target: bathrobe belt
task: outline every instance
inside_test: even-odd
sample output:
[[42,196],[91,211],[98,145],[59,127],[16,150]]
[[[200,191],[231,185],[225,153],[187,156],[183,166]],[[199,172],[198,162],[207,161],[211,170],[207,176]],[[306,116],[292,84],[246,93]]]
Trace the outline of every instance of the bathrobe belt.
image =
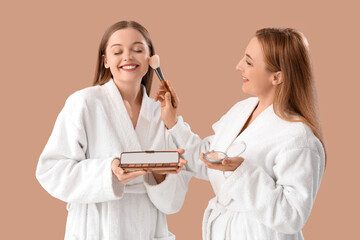
[[131,184],[133,185],[128,185],[126,184],[124,189],[124,193],[133,193],[138,194],[147,193],[146,188],[143,182],[138,182],[140,183]]
[[240,204],[232,200],[231,198],[227,197],[224,198],[217,196],[212,199],[209,202],[204,214],[203,225],[203,239],[206,240],[211,240],[212,225],[215,220],[222,214],[226,213],[227,211],[236,212],[245,212],[248,210],[241,210],[243,209],[240,205]]

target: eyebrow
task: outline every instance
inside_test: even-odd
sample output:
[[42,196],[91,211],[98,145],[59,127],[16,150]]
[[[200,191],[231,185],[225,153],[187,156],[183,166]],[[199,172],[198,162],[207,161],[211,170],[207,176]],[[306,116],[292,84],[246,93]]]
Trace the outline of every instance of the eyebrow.
[[245,55],[250,58],[250,59],[254,61],[252,57],[248,54]]
[[[135,42],[131,45],[140,44],[144,45],[144,43],[140,42]],[[119,43],[111,45],[111,47],[118,46],[122,46],[122,44],[117,44]]]

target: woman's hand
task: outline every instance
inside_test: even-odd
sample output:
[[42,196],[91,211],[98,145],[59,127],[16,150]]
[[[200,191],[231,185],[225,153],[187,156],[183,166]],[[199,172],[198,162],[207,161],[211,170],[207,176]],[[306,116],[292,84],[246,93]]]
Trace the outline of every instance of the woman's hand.
[[[156,171],[152,172],[155,179],[158,184],[165,180],[166,175],[169,174],[177,174],[182,170],[184,165],[187,164],[187,160],[180,158],[178,165],[178,167],[176,170],[172,170]],[[177,149],[174,151],[178,151],[181,156],[185,151],[184,149],[183,149]]]
[[207,167],[213,169],[221,171],[234,171],[241,165],[244,160],[242,157],[238,157],[229,159],[225,159],[220,163],[213,163],[209,162],[204,159],[204,153],[201,153],[201,161],[203,161]]
[[139,176],[147,174],[147,171],[140,171],[126,172],[121,168],[119,167],[120,161],[120,160],[116,158],[112,161],[111,165],[111,169],[113,173],[118,179],[121,183],[125,184],[130,181],[138,177]]
[[[176,124],[177,120],[177,110],[179,106],[179,100],[176,93],[171,84],[168,80],[164,83],[168,85],[170,91],[169,93],[163,85],[158,86],[159,90],[155,97],[155,101],[160,101],[161,103],[161,117],[167,128],[170,129]],[[172,102],[171,104],[172,96],[174,99],[176,104],[176,108],[173,107]]]

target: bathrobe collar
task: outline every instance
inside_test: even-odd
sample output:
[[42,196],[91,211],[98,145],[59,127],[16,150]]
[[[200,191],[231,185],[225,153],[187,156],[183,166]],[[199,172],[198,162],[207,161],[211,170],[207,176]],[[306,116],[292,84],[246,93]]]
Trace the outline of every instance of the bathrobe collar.
[[[271,105],[260,114],[238,137],[239,133],[242,129],[250,116],[258,104],[259,101],[258,98],[251,98],[243,102],[241,102],[236,105],[225,115],[225,119],[221,119],[221,121],[213,126],[215,133],[214,139],[211,144],[210,149],[218,151],[226,152],[230,145],[235,141],[237,137],[241,140],[247,139],[247,137],[253,135],[255,131],[258,131],[259,125],[263,125],[265,120],[265,122],[271,121],[274,116],[276,116],[273,110],[273,105]],[[222,198],[224,192],[226,192],[229,187],[229,181],[226,181],[226,178],[222,171],[212,169],[208,169],[209,178],[214,190],[218,197]],[[221,200],[226,202],[230,200],[230,199]]]
[[[211,145],[211,149],[225,152],[234,141],[252,113],[257,106],[259,101],[258,98],[249,98],[245,106],[239,104],[235,106],[233,110],[224,117],[231,119],[230,121],[221,121],[226,124],[221,124],[217,127],[214,128],[215,134],[214,140]],[[259,121],[261,122],[264,116],[268,115],[269,111],[273,113],[273,105],[271,105],[261,113],[242,133],[239,137],[246,135],[250,132]],[[230,122],[234,124],[227,124]],[[237,110],[241,108],[241,111]]]
[[[116,125],[116,129],[121,136],[126,136],[126,141],[123,141],[124,147],[128,151],[137,151],[142,150],[130,117],[127,111],[122,98],[121,94],[112,78],[108,82],[103,85],[107,92],[109,103],[113,109],[113,113],[117,120],[117,122],[120,124]],[[151,120],[152,107],[151,100],[147,95],[146,90],[144,86],[142,86],[142,95],[143,93],[141,108],[139,114],[138,120],[136,126],[141,125],[142,120]]]

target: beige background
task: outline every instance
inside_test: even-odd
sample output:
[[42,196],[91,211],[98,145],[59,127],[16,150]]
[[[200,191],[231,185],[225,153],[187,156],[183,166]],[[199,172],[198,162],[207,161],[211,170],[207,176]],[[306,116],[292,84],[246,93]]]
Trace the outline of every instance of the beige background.
[[[240,73],[235,71],[235,66],[241,57],[248,42],[258,28],[272,26],[297,28],[307,36],[310,44],[319,100],[322,123],[328,155],[328,165],[311,215],[304,229],[305,239],[351,239],[358,234],[359,222],[359,145],[359,58],[359,8],[354,1],[293,1],[289,0],[267,1],[148,1],[14,1],[0,4],[1,53],[1,182],[1,239],[62,239],[64,235],[66,215],[65,203],[52,197],[42,189],[35,177],[35,170],[38,158],[51,132],[54,122],[66,99],[73,92],[91,85],[95,67],[96,52],[102,35],[108,26],[119,20],[137,20],[149,30],[157,52],[161,57],[163,74],[172,81],[181,99],[180,112],[196,133],[203,137],[212,134],[211,125],[235,103],[247,97],[241,91]],[[169,229],[177,235],[177,239],[200,239],[202,214],[213,194],[209,183],[193,179],[184,206],[178,214],[168,216]],[[155,79],[153,88],[160,83]]]

